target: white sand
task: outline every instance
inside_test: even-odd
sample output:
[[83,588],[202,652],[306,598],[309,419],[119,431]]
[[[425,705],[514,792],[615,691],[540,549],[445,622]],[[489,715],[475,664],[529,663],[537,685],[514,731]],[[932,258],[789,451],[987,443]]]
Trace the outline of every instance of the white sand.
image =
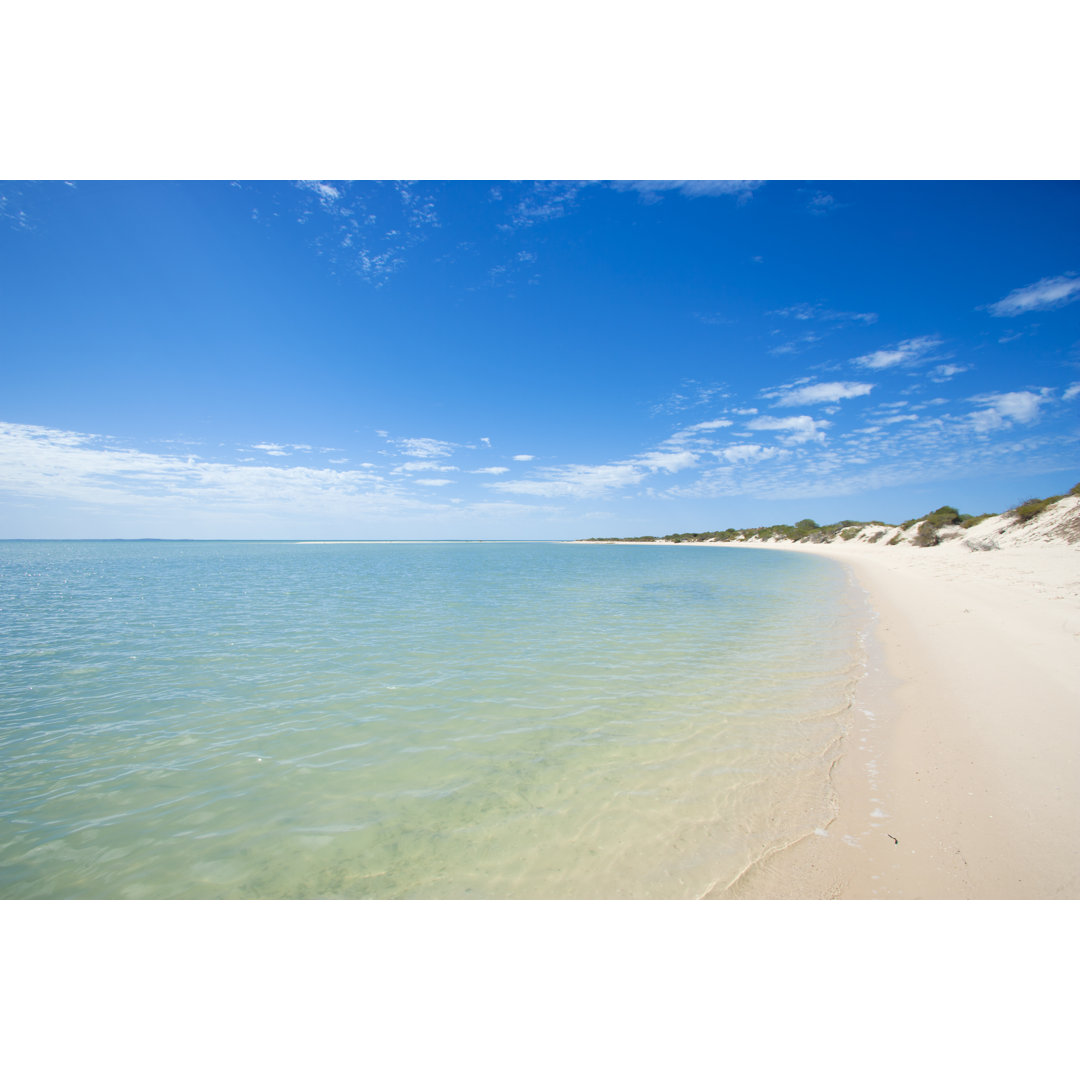
[[926,549],[849,541],[820,544],[768,543],[839,560],[851,569],[877,614],[869,677],[861,683],[843,756],[833,773],[840,809],[826,836],[812,836],[750,870],[725,896],[749,898],[1080,898],[1080,547],[1061,541],[1056,524],[1075,520],[1080,500],[1071,499],[1035,532],[1003,527],[1000,518],[978,527],[995,550],[972,550],[964,533],[944,546]]

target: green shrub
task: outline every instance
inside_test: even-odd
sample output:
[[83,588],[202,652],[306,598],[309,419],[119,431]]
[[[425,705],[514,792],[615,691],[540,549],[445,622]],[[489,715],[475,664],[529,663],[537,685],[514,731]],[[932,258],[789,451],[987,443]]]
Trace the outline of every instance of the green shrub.
[[982,514],[977,516],[965,515],[961,523],[963,529],[968,529],[993,516],[992,514]]
[[891,546],[899,544],[903,538],[901,534],[897,534],[897,535],[890,539],[887,546]]
[[958,510],[954,507],[945,505],[927,515],[926,520],[936,527],[958,524],[961,520],[961,516]]
[[931,520],[927,519],[922,522],[912,543],[916,546],[922,547],[937,546],[940,542],[936,527]]
[[1032,498],[1010,509],[1007,513],[1022,523],[1026,523],[1040,514],[1051,505],[1061,500],[1064,496],[1058,495],[1043,499]]
[[841,530],[839,534],[840,538],[845,541],[850,540],[860,532],[859,527],[848,527]]

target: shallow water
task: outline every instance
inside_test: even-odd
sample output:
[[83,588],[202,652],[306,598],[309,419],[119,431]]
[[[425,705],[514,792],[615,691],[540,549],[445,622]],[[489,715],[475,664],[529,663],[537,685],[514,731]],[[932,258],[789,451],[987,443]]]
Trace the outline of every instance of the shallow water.
[[149,542],[0,542],[0,897],[683,898],[729,882],[764,853],[824,825],[832,815],[828,774],[859,665],[857,606],[836,564],[797,553],[681,546],[610,546],[543,543],[324,544]]

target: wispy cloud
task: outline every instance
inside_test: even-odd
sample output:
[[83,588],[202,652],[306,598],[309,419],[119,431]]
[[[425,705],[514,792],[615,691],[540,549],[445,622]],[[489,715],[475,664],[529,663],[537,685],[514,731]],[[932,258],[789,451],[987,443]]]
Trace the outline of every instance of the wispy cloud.
[[645,197],[654,199],[667,192],[675,192],[691,198],[703,197],[734,196],[741,200],[745,200],[751,197],[754,191],[766,182],[759,180],[629,180],[625,181],[612,181],[611,186],[620,191],[634,191]]
[[517,480],[498,481],[490,485],[494,489],[511,493],[539,496],[544,498],[561,497],[583,498],[600,497],[622,488],[637,485],[651,475],[662,473],[670,474],[694,466],[698,460],[697,454],[689,450],[660,448],[629,459],[600,465],[570,465],[537,469],[533,477]]
[[948,381],[957,375],[970,370],[970,365],[950,364],[942,364],[933,369],[929,376],[931,380],[936,383],[940,383]]
[[788,452],[775,447],[764,447],[758,444],[734,444],[717,451],[717,457],[730,464],[747,464],[765,461]]
[[821,191],[815,191],[808,200],[807,207],[811,214],[822,216],[843,208],[845,204],[839,203],[832,194]]
[[392,470],[395,473],[406,473],[420,471],[436,471],[441,472],[458,471],[458,466],[443,464],[437,461],[427,460],[417,460],[415,461],[408,461]]
[[996,317],[1008,317],[1021,315],[1032,311],[1047,310],[1063,306],[1080,299],[1080,278],[1073,271],[1062,275],[1044,278],[1034,283],[1014,290],[1002,299],[983,308]]
[[832,322],[857,322],[870,325],[877,321],[878,315],[872,312],[861,312],[839,311],[823,307],[822,305],[802,302],[784,308],[768,312],[768,314],[795,319],[801,321],[818,320]]
[[800,352],[805,348],[822,340],[821,336],[811,330],[797,338],[789,340],[768,350],[770,354],[779,356]]
[[748,429],[756,431],[773,431],[783,433],[776,436],[782,444],[792,446],[810,442],[824,443],[826,439],[824,429],[831,426],[831,421],[817,420],[805,415],[793,417],[780,418],[768,417],[761,417],[750,420],[746,425]]
[[940,338],[928,335],[903,341],[875,352],[854,358],[852,362],[860,366],[874,370],[882,370],[902,365],[907,366],[926,362],[931,358],[930,354],[943,343]]
[[309,181],[297,181],[296,186],[301,189],[312,193],[317,197],[324,208],[331,208],[341,199],[342,189],[324,181]]
[[[561,218],[574,209],[581,191],[588,186],[588,182],[547,181],[534,183],[509,206],[510,225],[500,226],[505,229],[530,227],[539,223]],[[506,194],[500,190],[500,199]]]
[[873,383],[849,382],[812,383],[782,387],[763,393],[763,397],[776,399],[774,407],[802,406],[826,403],[834,403],[847,399],[868,395],[875,388]]
[[723,385],[707,385],[688,378],[680,384],[679,389],[670,394],[668,398],[652,406],[650,410],[652,415],[676,413],[695,408],[708,406],[714,399],[730,396]]
[[[877,313],[836,310],[817,303],[800,302],[789,306],[767,312],[768,315],[793,320],[805,327],[803,334],[772,347],[769,351],[771,355],[783,356],[799,352],[822,341],[826,337],[854,324],[871,325],[878,320]],[[774,335],[781,335],[781,329],[774,329],[770,332]],[[805,328],[810,323],[815,324],[813,329]]]
[[359,185],[344,181],[310,180],[297,182],[292,186],[302,196],[296,221],[315,230],[312,239],[314,248],[336,265],[345,268],[376,287],[381,287],[405,265],[408,251],[426,239],[429,231],[439,225],[432,192],[407,181]]
[[23,192],[6,184],[0,191],[0,221],[6,222],[8,226],[16,230],[29,230],[33,228],[30,216],[21,204]]
[[192,455],[159,454],[116,445],[114,441],[98,435],[0,421],[0,489],[28,498],[67,500],[83,506],[194,513],[203,517],[245,514],[271,514],[299,521],[305,515],[351,515],[409,510],[427,506],[375,473],[365,471],[263,464],[239,464],[211,461]]
[[388,441],[403,455],[422,459],[435,459],[451,456],[456,448],[455,444],[432,438],[423,437],[417,438],[388,439]]
[[535,455],[529,454],[517,454],[512,457],[512,460],[520,462],[525,462],[529,461],[534,460]]
[[580,498],[602,496],[613,490],[640,483],[647,474],[641,469],[630,463],[600,465],[572,465],[539,470],[537,478],[493,482],[491,487],[503,492],[544,497],[567,497]]
[[307,453],[312,451],[312,446],[308,444],[279,444],[266,442],[251,445],[250,449],[261,451],[270,456],[290,456],[293,451],[298,452]]
[[509,471],[509,468],[504,466],[492,466],[469,471],[473,474],[480,475],[500,475]]
[[1080,382],[1073,382],[1063,393],[1062,400],[1068,402],[1080,395]]
[[672,435],[667,441],[672,443],[679,442],[706,432],[713,432],[726,427],[732,426],[733,421],[725,418],[717,418],[690,425],[681,429]]
[[400,199],[402,212],[408,224],[417,228],[439,226],[439,220],[434,199],[430,192],[420,190],[415,181],[396,181],[393,186]]

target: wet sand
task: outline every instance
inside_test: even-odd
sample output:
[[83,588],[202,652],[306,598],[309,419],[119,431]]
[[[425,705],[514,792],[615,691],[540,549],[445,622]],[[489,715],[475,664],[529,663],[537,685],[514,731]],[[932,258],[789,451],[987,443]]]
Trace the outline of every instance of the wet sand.
[[811,836],[761,862],[715,898],[794,899],[1040,899],[1080,897],[1080,549],[1073,545],[1044,543],[977,552],[955,544],[930,549],[850,543],[813,545],[768,543],[842,561],[866,593],[873,613],[868,648],[868,674],[858,688],[842,756],[833,769],[839,812],[822,835]]

